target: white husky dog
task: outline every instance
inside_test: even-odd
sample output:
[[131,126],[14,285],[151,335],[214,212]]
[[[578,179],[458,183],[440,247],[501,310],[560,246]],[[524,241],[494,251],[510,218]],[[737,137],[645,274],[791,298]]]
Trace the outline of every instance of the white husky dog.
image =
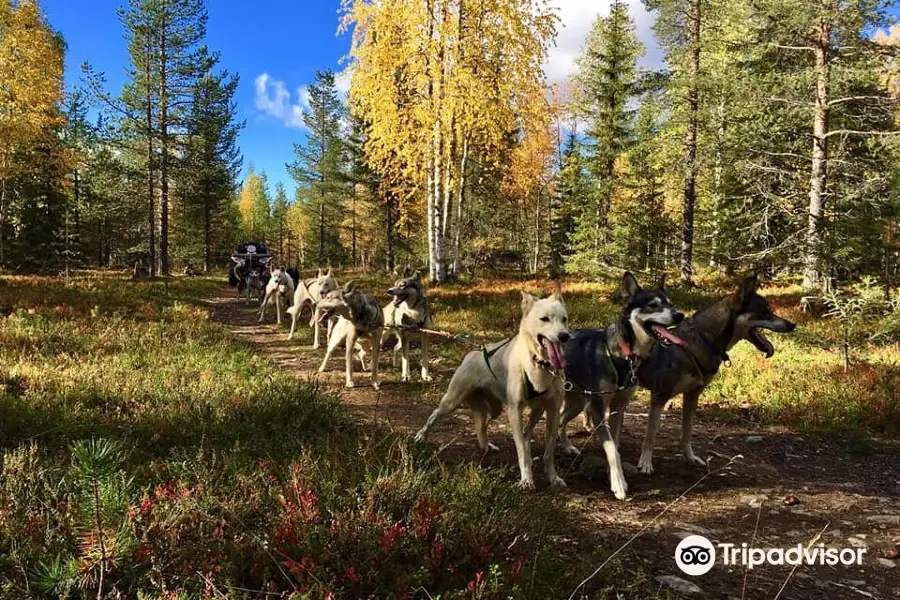
[[[319,304],[329,293],[340,288],[340,287],[330,268],[325,273],[320,267],[315,278],[306,280],[300,279],[295,291],[293,305],[287,310],[292,317],[291,329],[288,339],[292,339],[296,328],[297,320],[305,307],[310,307],[311,313],[310,325],[314,328],[313,348],[317,350],[320,346],[321,311]],[[327,330],[329,336],[332,329],[333,319],[327,319]]]
[[510,339],[467,354],[452,378],[447,391],[416,437],[416,441],[423,441],[436,421],[465,404],[471,409],[479,447],[484,451],[497,449],[487,438],[488,419],[497,417],[506,407],[518,457],[522,487],[530,489],[534,487],[530,441],[523,433],[523,411],[526,406],[545,410],[547,422],[543,460],[546,477],[552,487],[565,487],[565,482],[555,472],[554,453],[557,440],[560,411],[564,397],[562,374],[566,366],[563,346],[569,339],[567,312],[558,288],[549,298],[539,300],[526,293],[522,293],[522,317],[517,335]]
[[282,267],[276,267],[272,266],[270,269],[270,277],[265,290],[265,295],[260,310],[258,322],[263,323],[268,306],[273,303],[276,307],[277,324],[282,325],[282,305],[286,310],[291,306],[295,292],[293,279],[290,276]]

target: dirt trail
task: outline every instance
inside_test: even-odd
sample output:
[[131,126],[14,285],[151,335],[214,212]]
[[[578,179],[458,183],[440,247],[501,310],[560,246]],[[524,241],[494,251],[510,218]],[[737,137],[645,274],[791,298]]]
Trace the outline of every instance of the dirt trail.
[[[671,584],[658,583],[660,589],[692,583],[702,591],[684,589],[678,594],[701,598],[775,598],[789,577],[781,598],[810,599],[900,599],[900,448],[896,443],[874,441],[864,454],[840,445],[809,440],[781,428],[763,428],[738,416],[728,425],[705,418],[715,399],[704,398],[696,421],[694,451],[709,460],[710,475],[685,494],[705,474],[683,464],[679,453],[680,411],[671,406],[664,416],[654,457],[655,473],[651,476],[628,472],[630,499],[618,503],[609,492],[602,449],[584,433],[573,437],[573,442],[584,450],[584,458],[574,462],[558,453],[560,471],[569,484],[565,506],[583,522],[583,532],[553,542],[599,565],[595,548],[617,548],[641,531],[641,535],[619,555],[627,571],[641,570],[652,581],[669,575],[678,578]],[[256,324],[256,308],[234,300],[233,290],[228,289],[207,303],[215,319],[226,325],[235,335],[253,343],[285,372],[335,388],[358,421],[410,434],[419,429],[439,399],[455,366],[438,358],[433,363],[434,384],[422,384],[414,368],[412,383],[399,383],[399,368],[392,368],[390,354],[381,358],[381,391],[370,388],[368,373],[356,373],[356,389],[343,389],[343,352],[337,352],[326,374],[316,373],[324,351],[311,349],[311,330],[303,323],[294,341],[287,341],[287,327],[275,328],[273,313],[264,326]],[[866,548],[861,566],[802,565],[792,574],[790,566],[764,566],[749,570],[740,565],[728,567],[718,562],[708,574],[694,578],[681,573],[673,558],[676,544],[688,534],[701,534],[716,543],[747,544],[759,548],[789,548],[815,540],[831,548]],[[486,465],[515,465],[515,451],[502,419],[491,424],[491,439],[502,451],[484,457],[478,450],[467,413],[460,411],[435,427],[431,441],[446,446],[440,457],[446,461],[475,461]],[[625,463],[636,462],[646,421],[646,405],[639,400],[630,406],[619,447]],[[534,455],[541,451],[543,431],[536,433]],[[440,358],[442,341],[437,342],[435,354]]]

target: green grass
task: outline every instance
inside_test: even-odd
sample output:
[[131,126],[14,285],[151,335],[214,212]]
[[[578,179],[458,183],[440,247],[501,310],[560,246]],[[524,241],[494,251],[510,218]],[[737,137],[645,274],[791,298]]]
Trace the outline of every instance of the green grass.
[[443,598],[548,597],[583,577],[590,565],[549,548],[548,535],[574,531],[554,497],[531,500],[515,487],[506,469],[485,470],[475,465],[446,466],[431,458],[431,448],[417,447],[388,432],[361,428],[350,420],[335,395],[276,372],[271,364],[212,321],[195,300],[218,293],[221,279],[179,279],[171,283],[133,283],[118,275],[93,273],[65,283],[54,279],[13,277],[0,279],[0,449],[0,598],[95,598],[103,577],[103,597],[184,598],[214,597],[257,598],[262,591],[294,598],[409,598],[418,589]]
[[[524,494],[514,486],[513,466],[489,470],[470,463],[448,465],[432,458],[433,447],[416,446],[387,431],[361,426],[350,419],[335,394],[277,372],[272,364],[211,320],[198,299],[218,294],[223,277],[135,283],[118,274],[88,273],[69,281],[32,277],[0,277],[0,598],[96,598],[102,571],[104,598],[258,598],[264,592],[287,598],[404,598],[430,596],[445,598],[549,598],[571,589],[613,550],[582,543],[579,550],[561,551],[548,540],[557,535],[591,538],[564,506],[566,495]],[[840,367],[840,326],[832,319],[815,320],[797,311],[799,289],[785,285],[766,290],[778,313],[800,324],[794,335],[772,337],[779,351],[769,362],[745,342],[732,351],[733,367],[723,370],[701,401],[706,417],[755,420],[824,435],[896,435],[900,415],[899,346],[859,344],[847,374]],[[515,332],[519,316],[520,290],[545,293],[545,282],[498,280],[430,289],[437,327],[477,340],[500,339]],[[618,314],[611,284],[567,284],[566,297],[573,327],[602,327]],[[656,594],[641,572],[625,572],[613,562],[587,593],[598,598],[613,589],[624,597],[643,598]],[[671,290],[677,305],[689,313],[728,292],[724,283],[709,281],[702,291]],[[445,367],[454,366],[467,349],[463,344],[440,342],[436,352]],[[436,398],[446,386],[447,368],[435,385],[398,387]],[[359,287],[377,295],[389,282],[363,275]]]

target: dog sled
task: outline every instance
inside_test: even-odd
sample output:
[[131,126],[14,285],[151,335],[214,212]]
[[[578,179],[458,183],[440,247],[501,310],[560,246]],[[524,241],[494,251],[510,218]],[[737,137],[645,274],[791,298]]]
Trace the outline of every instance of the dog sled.
[[231,256],[231,264],[229,270],[229,283],[232,287],[236,287],[239,298],[246,290],[247,301],[249,302],[252,295],[261,296],[267,277],[267,267],[274,257],[263,242],[245,242],[236,247]]
[[260,242],[246,242],[237,246],[233,251],[231,255],[231,263],[229,267],[229,285],[232,287],[242,287],[241,272],[247,273],[250,269],[264,268],[273,257],[264,243]]

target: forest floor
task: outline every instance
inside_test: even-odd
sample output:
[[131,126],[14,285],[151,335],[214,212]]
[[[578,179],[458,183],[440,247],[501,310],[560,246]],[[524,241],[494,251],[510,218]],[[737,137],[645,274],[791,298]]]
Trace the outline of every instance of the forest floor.
[[[664,415],[654,458],[655,473],[648,477],[628,468],[629,496],[625,502],[616,501],[610,493],[601,446],[584,432],[573,436],[574,443],[583,449],[583,457],[574,461],[557,453],[560,471],[568,485],[562,505],[578,525],[569,536],[559,534],[552,543],[561,553],[577,555],[601,565],[611,552],[621,549],[614,562],[623,573],[622,591],[634,582],[665,595],[659,577],[672,576],[695,583],[694,597],[723,598],[900,598],[900,445],[892,438],[877,439],[848,427],[847,439],[833,429],[824,437],[796,427],[758,419],[745,401],[706,391],[694,431],[694,451],[709,461],[709,473],[684,465],[679,454],[680,408],[673,401]],[[432,364],[435,382],[424,385],[417,376],[417,351],[413,350],[413,382],[399,383],[399,368],[391,367],[390,353],[381,353],[381,391],[369,387],[368,374],[356,372],[356,389],[343,389],[343,351],[336,353],[326,374],[316,373],[324,351],[311,349],[311,331],[304,323],[294,341],[287,341],[287,329],[270,324],[256,324],[257,309],[234,299],[234,290],[225,288],[219,296],[205,301],[213,316],[236,336],[250,342],[282,372],[339,391],[342,403],[363,427],[386,428],[407,436],[419,429],[437,403],[464,349],[451,340],[435,340]],[[866,548],[862,566],[765,566],[753,568],[716,566],[706,576],[688,577],[680,572],[673,559],[676,544],[688,534],[702,534],[713,541],[762,548],[788,548],[823,543],[830,548]],[[439,459],[449,464],[474,463],[486,469],[509,469],[507,477],[514,478],[515,452],[504,417],[493,422],[489,433],[501,452],[481,455],[466,411],[459,411],[436,426],[429,441],[440,449]],[[489,314],[509,313],[496,328],[511,328],[517,320],[518,302],[501,303],[495,293],[461,289],[439,294],[438,309],[457,310],[484,302],[492,305]],[[642,394],[629,408],[619,448],[625,463],[636,463],[646,422],[646,398]],[[545,502],[550,493],[539,476],[534,502]],[[543,431],[537,430],[533,449],[537,456],[543,444]],[[473,314],[459,316],[453,323],[472,322]],[[515,282],[481,287],[496,290]],[[494,327],[471,327],[475,334]],[[690,597],[690,589],[675,592]]]

